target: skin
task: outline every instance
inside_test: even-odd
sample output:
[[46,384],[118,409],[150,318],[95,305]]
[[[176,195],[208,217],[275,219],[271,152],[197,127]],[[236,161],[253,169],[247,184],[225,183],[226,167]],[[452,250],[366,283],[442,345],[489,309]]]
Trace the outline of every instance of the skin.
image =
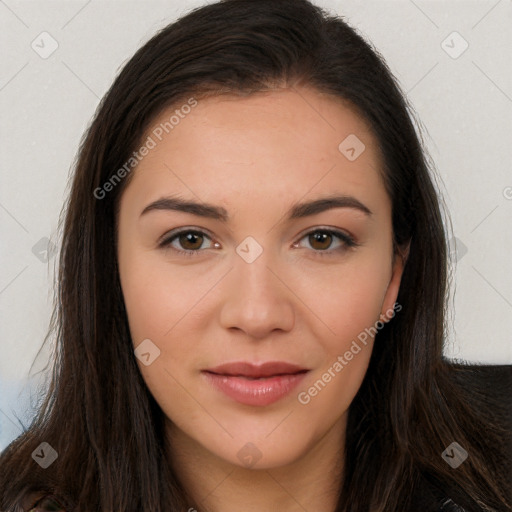
[[[148,367],[136,359],[146,384],[166,416],[170,459],[192,500],[200,509],[216,512],[276,510],[325,512],[334,510],[339,482],[343,475],[343,451],[348,408],[363,381],[373,346],[372,338],[308,404],[300,404],[296,394],[309,388],[346,352],[360,333],[394,309],[405,260],[392,249],[391,203],[380,174],[380,158],[375,139],[367,125],[347,103],[304,87],[253,94],[245,97],[224,95],[201,100],[138,165],[121,199],[118,235],[119,271],[134,348],[149,338],[161,352]],[[286,361],[310,369],[300,387],[270,406],[241,405],[207,384],[200,370],[230,361]],[[141,211],[153,201],[171,194],[224,207],[231,218],[227,223],[173,210],[151,210],[141,216]],[[371,216],[352,208],[336,208],[303,218],[287,220],[288,209],[295,203],[335,194],[353,196],[371,210]],[[158,247],[158,240],[176,228],[192,228],[206,232],[205,237],[191,242],[177,238],[166,248]],[[335,236],[322,243],[307,235],[323,227],[352,234],[359,246],[347,247]],[[349,134],[355,134],[367,147],[355,161],[349,161],[337,147]],[[264,251],[254,262],[248,264],[235,250],[248,235],[254,238]],[[250,441],[257,449],[251,448],[256,463],[250,467],[236,454]],[[175,106],[157,117],[152,128],[172,116]],[[197,251],[191,258],[180,254],[179,250]]]

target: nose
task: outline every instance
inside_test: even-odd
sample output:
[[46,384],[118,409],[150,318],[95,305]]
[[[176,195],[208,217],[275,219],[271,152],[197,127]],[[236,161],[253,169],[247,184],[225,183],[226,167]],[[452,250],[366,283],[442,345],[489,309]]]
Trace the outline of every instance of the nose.
[[224,284],[222,308],[220,315],[220,322],[223,328],[243,331],[248,338],[259,339],[265,338],[275,331],[289,331],[293,328],[295,320],[294,303],[294,295],[291,289],[286,285],[286,278],[275,263],[270,260],[269,251],[264,251],[255,261],[248,263],[237,256],[234,260],[234,268],[230,271]]

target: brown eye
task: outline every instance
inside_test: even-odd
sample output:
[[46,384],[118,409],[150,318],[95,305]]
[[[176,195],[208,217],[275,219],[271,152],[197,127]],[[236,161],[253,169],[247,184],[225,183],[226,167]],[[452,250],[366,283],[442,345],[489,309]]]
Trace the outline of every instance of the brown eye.
[[[306,240],[310,250],[320,256],[334,256],[359,245],[353,237],[346,233],[341,231],[328,229],[315,229],[304,235],[300,240]],[[300,241],[294,244],[294,247],[300,247]]]
[[310,244],[313,249],[321,250],[325,250],[329,248],[332,243],[333,237],[331,233],[323,231],[317,231],[308,235]]
[[178,238],[180,244],[183,249],[188,250],[195,250],[200,249],[203,242],[204,238],[201,234],[193,232],[186,232],[179,235]]
[[168,248],[182,255],[189,256],[199,255],[201,253],[206,249],[218,248],[218,243],[212,243],[211,237],[207,234],[201,231],[192,229],[183,229],[180,231],[174,231],[170,233],[159,243],[159,247],[164,249]]

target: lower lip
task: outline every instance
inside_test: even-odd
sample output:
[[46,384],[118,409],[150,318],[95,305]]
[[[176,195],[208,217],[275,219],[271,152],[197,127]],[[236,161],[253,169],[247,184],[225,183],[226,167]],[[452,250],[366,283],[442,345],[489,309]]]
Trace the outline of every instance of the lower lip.
[[290,393],[302,380],[308,372],[294,374],[274,376],[260,379],[250,379],[238,376],[231,376],[215,374],[210,372],[202,372],[210,383],[229,397],[242,404],[256,406],[265,406],[276,402]]

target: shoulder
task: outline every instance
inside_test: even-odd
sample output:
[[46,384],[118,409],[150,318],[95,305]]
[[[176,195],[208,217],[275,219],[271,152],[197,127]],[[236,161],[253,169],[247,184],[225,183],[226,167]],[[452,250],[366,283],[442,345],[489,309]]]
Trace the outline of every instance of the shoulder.
[[[483,449],[481,460],[485,461],[486,468],[502,483],[508,481],[512,466],[512,365],[469,364],[443,360],[442,384],[439,389],[448,402],[455,400],[451,413],[468,437]],[[470,512],[482,510],[466,496],[444,481],[439,481],[434,475],[428,476],[423,474],[414,495],[415,510],[447,512]],[[510,490],[503,489],[504,494],[510,495]],[[422,508],[423,503],[428,505]]]

